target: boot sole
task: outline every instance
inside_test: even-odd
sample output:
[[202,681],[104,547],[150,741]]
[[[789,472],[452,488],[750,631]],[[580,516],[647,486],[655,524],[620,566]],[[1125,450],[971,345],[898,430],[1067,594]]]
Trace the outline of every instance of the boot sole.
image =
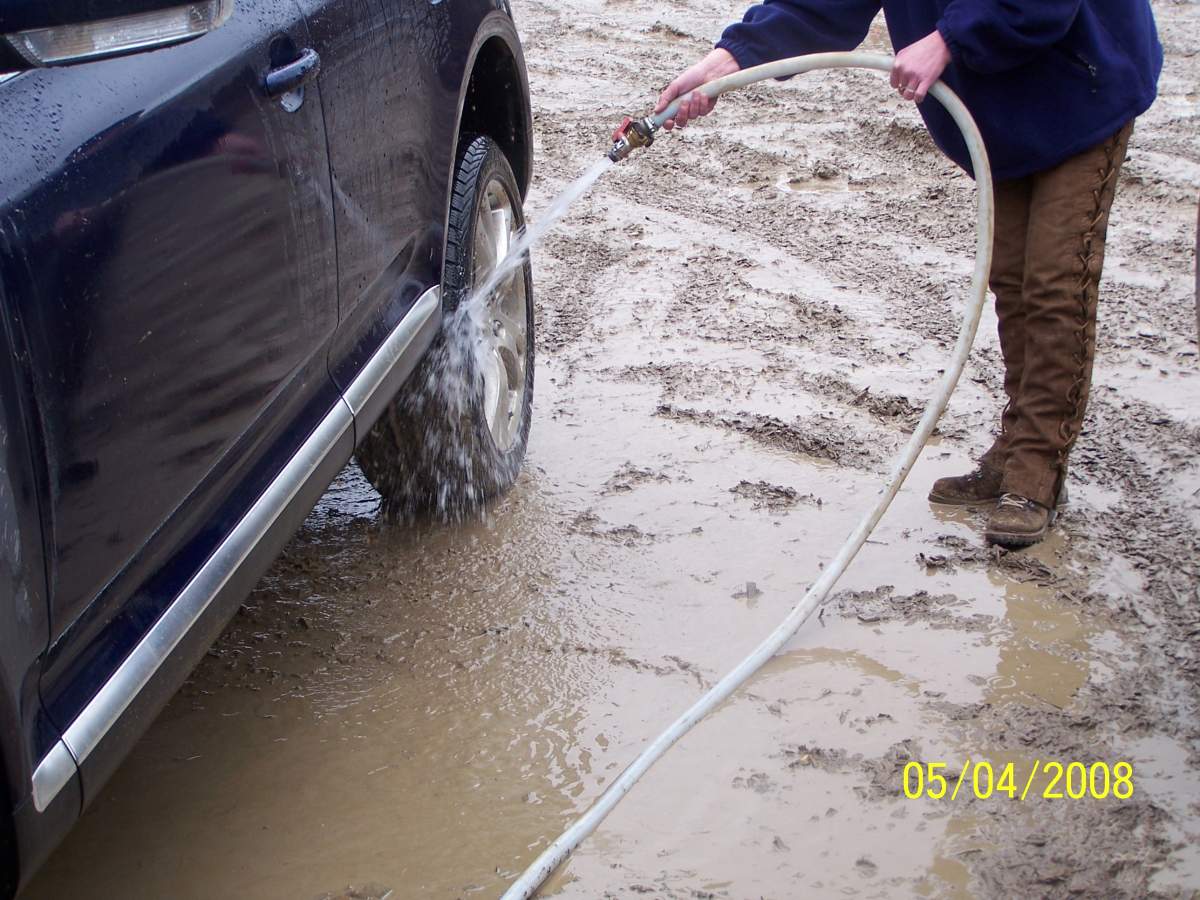
[[985,538],[989,543],[1008,548],[1024,548],[1040,542],[1045,536],[1048,529],[1043,529],[1040,533],[1032,534],[1027,533],[985,532]]
[[997,504],[1000,495],[994,497],[979,499],[965,499],[936,494],[932,492],[928,495],[929,502],[935,503],[943,505],[955,506],[978,507]]
[[985,538],[987,542],[1010,548],[1024,548],[1040,542],[1044,539],[1050,528],[1054,523],[1057,517],[1057,511],[1051,511],[1046,526],[1034,533],[1019,533],[985,530]]

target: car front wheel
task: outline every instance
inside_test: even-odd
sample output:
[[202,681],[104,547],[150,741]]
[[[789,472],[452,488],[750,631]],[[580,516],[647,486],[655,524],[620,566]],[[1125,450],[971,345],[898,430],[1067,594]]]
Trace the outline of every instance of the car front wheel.
[[520,192],[509,163],[497,144],[485,135],[464,141],[459,154],[449,216],[443,287],[444,330],[404,388],[368,434],[357,451],[358,464],[392,513],[407,517],[431,513],[446,519],[459,519],[509,487],[520,470],[528,440],[533,392],[534,356],[533,290],[528,258],[514,268],[487,297],[471,297],[472,289],[484,283],[507,254],[525,223]]

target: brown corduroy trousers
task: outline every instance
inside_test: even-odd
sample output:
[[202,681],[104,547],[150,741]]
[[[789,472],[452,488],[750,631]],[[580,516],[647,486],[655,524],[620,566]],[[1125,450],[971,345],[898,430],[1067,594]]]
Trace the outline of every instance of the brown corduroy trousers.
[[1005,366],[1004,387],[1008,400],[1002,415],[1000,433],[982,462],[1003,472],[1002,489],[1054,508],[1070,453],[1081,428],[1090,388],[1094,355],[1098,289],[1102,268],[1109,211],[1133,126],[1132,120],[1106,141],[1043,172],[995,184],[995,232],[990,285],[995,295],[1001,348]]

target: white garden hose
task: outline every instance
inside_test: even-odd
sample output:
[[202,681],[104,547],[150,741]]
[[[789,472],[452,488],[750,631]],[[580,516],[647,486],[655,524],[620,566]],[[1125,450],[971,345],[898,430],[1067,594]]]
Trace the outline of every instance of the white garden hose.
[[[976,125],[961,100],[940,81],[928,92],[946,108],[965,137],[976,179],[978,205],[976,255],[971,291],[954,352],[939,386],[881,490],[878,500],[842,545],[835,558],[789,614],[758,647],[650,743],[579,819],[549,845],[503,895],[503,900],[522,900],[531,896],[545,880],[596,827],[657,760],[688,731],[744,683],[786,643],[820,605],[883,516],[916,461],[947,404],[968,359],[986,297],[993,236],[992,181],[986,152]],[[791,58],[746,69],[701,86],[698,90],[710,98],[760,81],[829,68],[867,68],[890,72],[894,59],[886,55],[855,52],[816,54]],[[653,118],[656,127],[675,115],[679,99]]]

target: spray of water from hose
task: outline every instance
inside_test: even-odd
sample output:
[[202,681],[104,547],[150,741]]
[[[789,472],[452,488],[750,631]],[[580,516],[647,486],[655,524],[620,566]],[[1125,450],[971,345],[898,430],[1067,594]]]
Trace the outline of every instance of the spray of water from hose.
[[[945,107],[960,129],[968,147],[977,186],[977,231],[976,258],[971,289],[953,354],[940,383],[915,430],[893,467],[875,502],[843,544],[834,559],[788,615],[758,647],[650,743],[579,819],[551,843],[503,895],[503,900],[522,900],[531,896],[580,843],[591,834],[628,791],[671,746],[744,683],[782,647],[820,605],[879,522],[911,470],[945,408],[966,364],[985,301],[993,235],[992,185],[990,169],[980,133],[965,106],[951,90],[939,81],[928,93]],[[760,81],[831,68],[868,68],[890,73],[893,57],[858,52],[817,54],[786,59],[739,71],[696,89],[710,98]],[[639,147],[649,146],[663,123],[674,116],[679,99],[657,115],[638,120],[627,119],[617,131],[608,158],[617,163]]]

